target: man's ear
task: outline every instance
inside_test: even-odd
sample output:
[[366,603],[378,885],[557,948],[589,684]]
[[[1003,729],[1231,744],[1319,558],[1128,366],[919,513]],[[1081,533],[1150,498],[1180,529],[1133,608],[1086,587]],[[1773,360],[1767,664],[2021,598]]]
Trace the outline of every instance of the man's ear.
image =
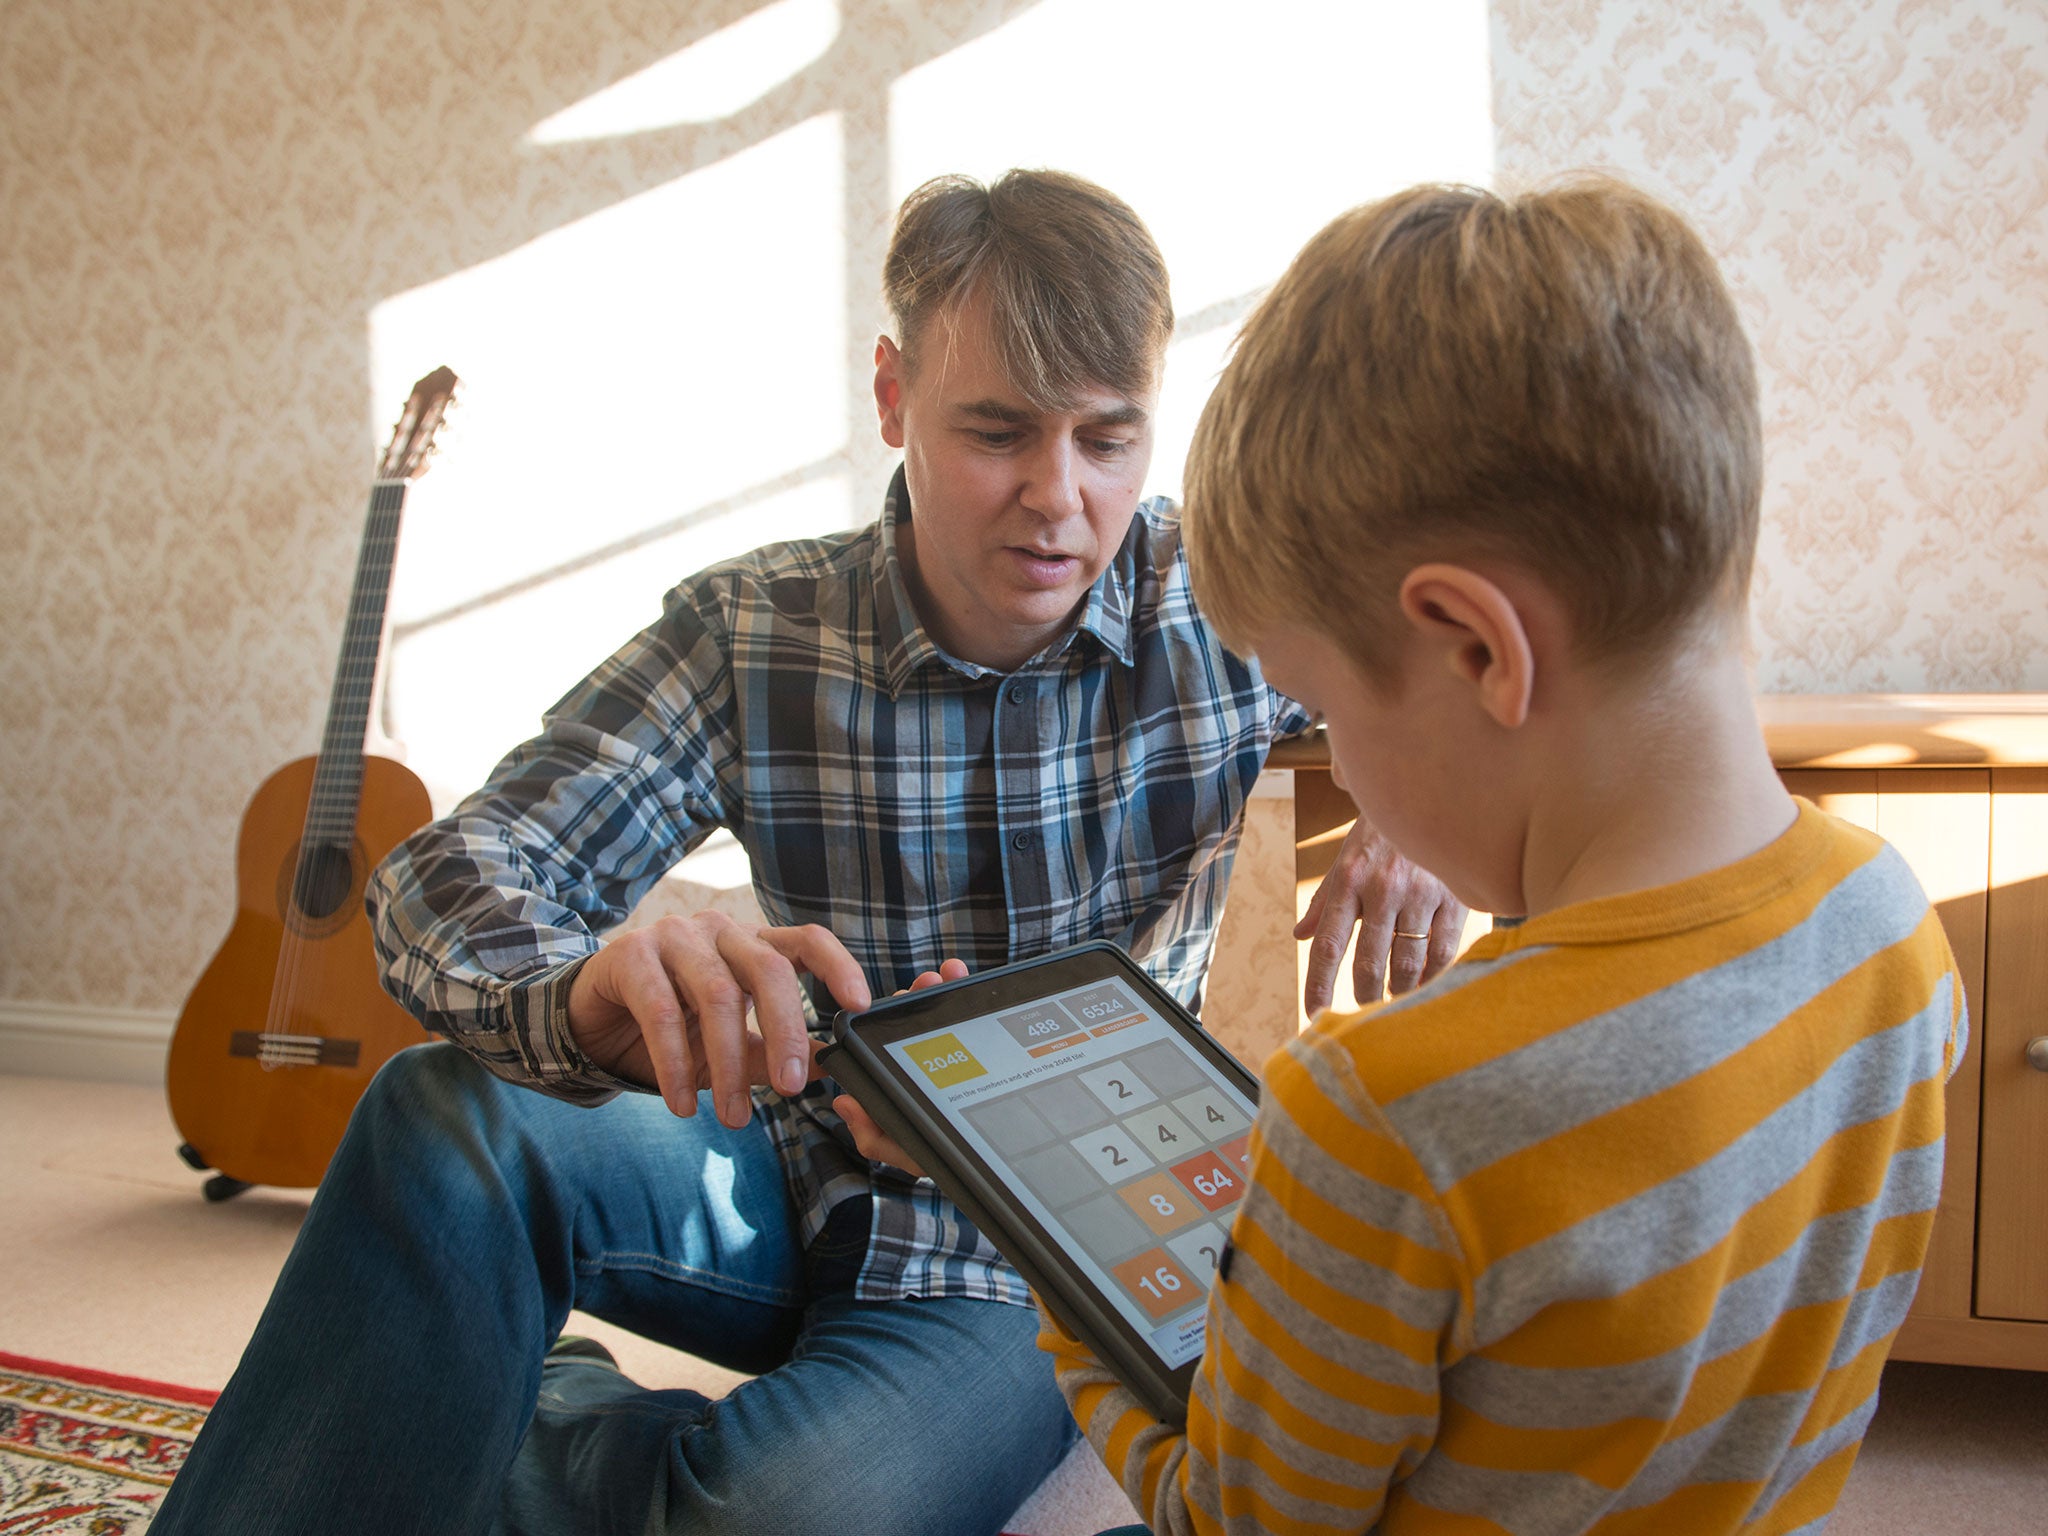
[[875,354],[874,391],[878,409],[881,435],[889,447],[900,450],[906,445],[902,419],[902,400],[905,370],[902,355],[892,339],[884,335],[878,338]]
[[1468,568],[1445,563],[1420,564],[1404,578],[1399,595],[1401,612],[1412,628],[1437,647],[1453,674],[1474,687],[1481,707],[1500,725],[1511,730],[1525,723],[1534,691],[1535,658],[1524,617],[1512,599],[1493,581]]

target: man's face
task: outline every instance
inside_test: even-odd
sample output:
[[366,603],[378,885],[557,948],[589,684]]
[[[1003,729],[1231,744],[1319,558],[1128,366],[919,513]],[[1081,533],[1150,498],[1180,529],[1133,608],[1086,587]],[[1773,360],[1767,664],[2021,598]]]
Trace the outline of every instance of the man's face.
[[1030,405],[997,367],[981,305],[969,302],[949,332],[945,315],[931,321],[914,377],[888,337],[878,343],[875,388],[884,440],[903,451],[914,519],[899,547],[921,619],[939,643],[958,658],[1007,672],[1061,634],[1121,545],[1134,513],[1151,457],[1156,382],[1139,400],[1096,385],[1057,411],[1043,412]]

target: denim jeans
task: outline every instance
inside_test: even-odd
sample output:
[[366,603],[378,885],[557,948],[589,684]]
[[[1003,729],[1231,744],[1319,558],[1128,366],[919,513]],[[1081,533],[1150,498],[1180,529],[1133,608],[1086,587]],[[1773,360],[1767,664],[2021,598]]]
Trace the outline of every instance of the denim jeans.
[[[850,1294],[851,1254],[802,1253],[779,1159],[759,1123],[728,1131],[708,1108],[679,1120],[655,1096],[627,1095],[593,1111],[500,1083],[453,1046],[428,1044],[387,1062],[359,1105],[246,1352],[152,1526],[152,1536],[351,1533],[803,1533],[992,1533],[1057,1462],[1076,1436],[1027,1308],[963,1299],[860,1303]],[[689,1390],[644,1390],[599,1360],[545,1354],[573,1307],[754,1377],[716,1401]]]

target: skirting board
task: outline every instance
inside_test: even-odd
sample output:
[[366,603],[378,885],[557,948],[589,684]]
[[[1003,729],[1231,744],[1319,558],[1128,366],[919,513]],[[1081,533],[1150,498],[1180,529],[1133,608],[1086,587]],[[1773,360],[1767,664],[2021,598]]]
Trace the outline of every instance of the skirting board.
[[0,1073],[157,1085],[163,1084],[165,1061],[176,1018],[175,1012],[141,1011],[55,1003],[0,1002]]

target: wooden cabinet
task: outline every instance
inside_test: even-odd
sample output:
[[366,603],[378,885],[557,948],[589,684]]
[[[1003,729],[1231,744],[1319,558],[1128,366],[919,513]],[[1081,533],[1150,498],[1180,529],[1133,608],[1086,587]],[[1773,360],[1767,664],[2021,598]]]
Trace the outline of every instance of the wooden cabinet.
[[1939,767],[1865,770],[1789,769],[1780,773],[1790,789],[1888,839],[1914,868],[1941,917],[1964,980],[1971,1026],[1970,1048],[1948,1086],[1948,1142],[1941,1202],[1915,1305],[1892,1353],[1899,1358],[2048,1369],[2048,1075],[2029,1066],[2025,1047],[2048,1021],[2048,769]]
[[[1971,1023],[1969,1049],[1947,1085],[1948,1137],[1942,1196],[1915,1305],[1893,1348],[1893,1358],[2048,1370],[2048,1072],[2029,1061],[2028,1046],[2048,1032],[2048,699],[2012,696],[1988,700],[1854,699],[1765,701],[1766,736],[1788,788],[1888,839],[1910,863],[1937,908],[1963,976]],[[1275,751],[1275,766],[1293,770],[1296,864],[1301,900],[1312,891],[1353,812],[1331,781],[1321,744],[1306,742]],[[1290,1007],[1257,1026],[1275,1036],[1300,1027],[1298,991]]]

